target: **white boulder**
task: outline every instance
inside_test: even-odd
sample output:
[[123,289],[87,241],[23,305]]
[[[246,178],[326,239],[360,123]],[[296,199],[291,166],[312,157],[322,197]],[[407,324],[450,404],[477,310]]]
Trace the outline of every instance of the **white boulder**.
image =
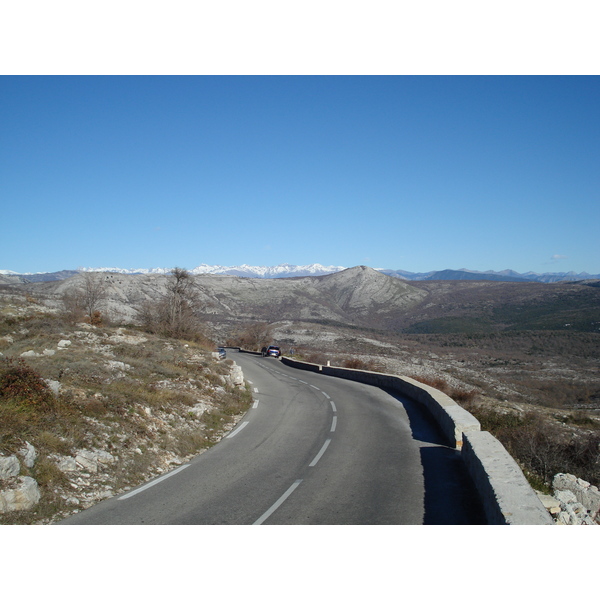
[[23,458],[24,464],[29,468],[33,467],[37,458],[37,451],[33,445],[26,441],[25,444],[25,448],[21,449],[19,453]]
[[19,477],[19,484],[16,488],[4,490],[0,492],[0,513],[32,509],[39,501],[41,496],[37,482],[31,477]]
[[20,471],[20,464],[18,458],[14,455],[7,457],[0,457],[0,479],[7,479],[18,476]]

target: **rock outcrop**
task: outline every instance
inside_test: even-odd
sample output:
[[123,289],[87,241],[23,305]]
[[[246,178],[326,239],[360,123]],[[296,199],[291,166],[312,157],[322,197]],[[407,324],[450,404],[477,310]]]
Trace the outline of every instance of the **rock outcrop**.
[[[0,481],[2,485],[0,492],[0,513],[31,509],[40,501],[40,493],[38,485],[35,479],[29,476],[20,476],[21,466],[19,459],[15,454],[7,457],[0,456]],[[34,466],[37,455],[35,448],[27,441],[25,447],[18,452],[26,467],[30,468]]]
[[561,509],[557,516],[557,523],[568,524],[600,524],[600,490],[588,482],[576,477],[571,474],[559,473],[554,477],[553,482],[554,495],[560,501]]
[[40,492],[36,480],[28,476],[18,477],[15,486],[0,492],[0,513],[22,510],[27,510],[32,508],[40,501]]
[[571,474],[559,473],[553,478],[553,496],[539,494],[542,502],[554,519],[556,524],[565,525],[600,525],[600,490],[595,486]]

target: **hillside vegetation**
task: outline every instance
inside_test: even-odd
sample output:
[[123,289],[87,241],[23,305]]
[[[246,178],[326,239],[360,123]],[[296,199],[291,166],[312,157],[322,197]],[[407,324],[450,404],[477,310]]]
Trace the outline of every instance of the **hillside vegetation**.
[[[74,343],[101,334],[110,355],[59,353],[53,357],[39,356],[25,359],[45,377],[62,382],[67,390],[89,385],[88,402],[96,393],[103,407],[111,404],[110,388],[127,396],[129,379],[136,378],[146,387],[156,387],[158,381],[199,378],[187,371],[176,376],[183,363],[197,362],[206,336],[218,341],[248,339],[260,345],[276,342],[284,351],[312,361],[377,370],[418,378],[446,390],[481,420],[518,459],[536,487],[548,486],[555,472],[570,472],[597,485],[600,481],[599,443],[600,425],[600,287],[593,281],[550,283],[483,281],[404,281],[365,267],[357,267],[325,276],[278,279],[252,279],[215,275],[198,275],[184,281],[193,294],[187,307],[176,313],[168,303],[176,286],[172,277],[160,275],[95,274],[103,294],[97,308],[102,326],[87,330],[76,324],[71,332],[56,324],[68,308],[66,301],[85,287],[86,273],[59,281],[0,286],[0,292],[8,303],[47,310],[56,318],[30,326],[21,323],[5,324],[5,355],[20,356],[43,330],[57,344],[64,335]],[[176,314],[195,315],[201,328],[187,330],[192,342],[165,341],[165,332],[181,330],[165,319]],[[157,357],[148,362],[135,353],[155,348],[154,357],[165,356],[161,343],[176,348],[170,376],[159,374],[167,368]],[[117,333],[135,339],[142,327],[148,343],[133,344],[109,342]],[[51,346],[31,345],[38,355]],[[122,327],[110,333],[107,322]],[[115,367],[118,362],[130,365],[132,370]],[[81,370],[81,379],[71,380]]]
[[[152,334],[133,327],[95,326],[84,322],[70,323],[60,314],[49,312],[33,298],[4,295],[0,306],[0,456],[20,456],[21,474],[37,480],[41,494],[40,503],[30,510],[0,514],[0,523],[49,523],[118,493],[172,468],[213,445],[231,428],[249,407],[251,396],[245,386],[235,385],[231,378],[232,360],[216,361],[210,347],[193,341]],[[27,467],[22,455],[27,447],[33,447],[37,456],[33,465]],[[0,491],[11,486],[9,480],[0,480]]]

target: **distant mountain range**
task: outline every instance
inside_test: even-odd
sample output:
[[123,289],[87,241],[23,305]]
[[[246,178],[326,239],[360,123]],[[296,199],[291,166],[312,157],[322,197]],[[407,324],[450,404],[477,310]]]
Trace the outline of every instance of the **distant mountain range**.
[[[578,273],[573,272],[521,273],[511,270],[480,272],[466,269],[433,271],[422,273],[379,268],[375,270],[396,278],[412,281],[443,280],[477,280],[519,282],[525,281],[550,283],[564,281],[575,281],[591,279],[600,279],[600,274]],[[268,279],[315,276],[325,275],[345,270],[348,267],[338,266],[324,266],[320,264],[314,264],[301,266],[286,264],[274,266],[252,266],[244,264],[239,266],[223,266],[202,264],[188,271],[193,274],[206,274],[236,276],[240,277]],[[6,276],[10,279],[16,278],[29,282],[55,281],[65,279],[82,272],[104,272],[128,274],[167,274],[171,268],[127,269],[112,267],[102,267],[98,268],[82,267],[75,270],[65,270],[48,273],[19,273],[0,269],[0,276]]]

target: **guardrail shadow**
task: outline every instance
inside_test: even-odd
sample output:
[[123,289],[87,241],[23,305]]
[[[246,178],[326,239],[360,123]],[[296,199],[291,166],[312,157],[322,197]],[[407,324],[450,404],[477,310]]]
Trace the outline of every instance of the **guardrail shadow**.
[[466,469],[461,457],[460,451],[450,446],[440,427],[435,422],[424,407],[417,402],[388,389],[388,393],[402,404],[408,416],[413,438],[422,443],[420,450],[425,492],[424,503],[424,524],[439,525],[477,525],[486,524],[483,508],[477,490]]

